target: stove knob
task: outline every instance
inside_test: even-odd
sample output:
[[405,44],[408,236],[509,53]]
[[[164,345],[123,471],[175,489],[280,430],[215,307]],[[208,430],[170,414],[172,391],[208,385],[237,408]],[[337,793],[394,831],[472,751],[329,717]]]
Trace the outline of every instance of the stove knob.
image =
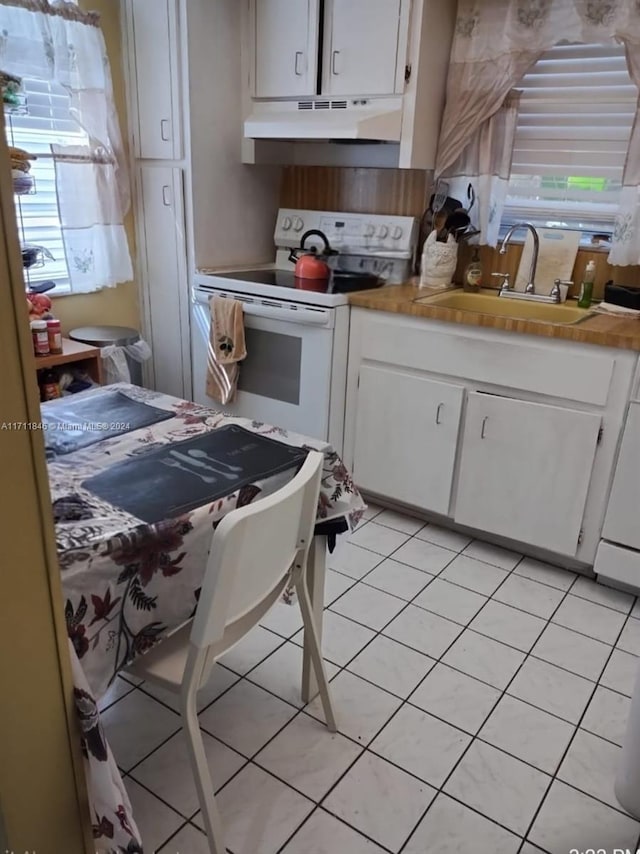
[[297,216],[295,216],[293,222],[293,227],[296,232],[301,232],[304,226],[304,223],[301,217]]
[[403,234],[403,230],[401,226],[396,226],[393,230],[392,234],[392,238],[395,240],[399,240],[401,238]]
[[285,216],[282,223],[282,227],[284,231],[289,231],[292,225],[292,221],[290,217],[289,216]]
[[371,224],[367,224],[365,227],[364,232],[364,236],[368,238],[369,237],[373,237],[375,233],[375,227]]
[[387,225],[382,225],[381,227],[380,225],[378,232],[378,236],[383,239],[387,237],[389,233],[389,229]]

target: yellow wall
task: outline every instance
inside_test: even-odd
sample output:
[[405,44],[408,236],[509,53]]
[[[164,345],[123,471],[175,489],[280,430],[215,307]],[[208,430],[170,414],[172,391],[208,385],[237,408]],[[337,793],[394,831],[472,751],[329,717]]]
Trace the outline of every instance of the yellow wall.
[[[91,294],[54,297],[55,291],[51,293],[53,300],[53,312],[61,320],[64,334],[76,326],[91,325],[120,325],[138,328],[140,324],[137,287],[135,282],[129,282]],[[125,143],[127,143],[127,117],[121,47],[121,38],[119,4],[112,0],[80,0],[80,6],[85,9],[98,11],[101,16],[101,24],[110,60],[115,102]],[[125,221],[131,254],[134,260],[135,246],[134,226],[132,213],[130,211]]]

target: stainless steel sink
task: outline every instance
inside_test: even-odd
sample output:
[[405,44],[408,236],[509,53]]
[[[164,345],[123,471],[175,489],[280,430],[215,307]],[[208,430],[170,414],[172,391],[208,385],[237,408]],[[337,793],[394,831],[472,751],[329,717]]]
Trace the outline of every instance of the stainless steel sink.
[[465,311],[509,318],[540,321],[565,325],[580,323],[592,315],[592,311],[563,303],[538,303],[533,300],[513,300],[498,296],[495,290],[484,289],[477,293],[467,293],[460,289],[455,289],[443,293],[416,298],[414,302],[427,305],[431,305],[459,311]]

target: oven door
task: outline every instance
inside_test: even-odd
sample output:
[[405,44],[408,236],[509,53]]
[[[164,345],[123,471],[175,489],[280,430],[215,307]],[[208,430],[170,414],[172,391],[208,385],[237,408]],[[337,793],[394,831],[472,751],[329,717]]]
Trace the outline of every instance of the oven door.
[[192,357],[193,395],[196,402],[216,408],[216,402],[206,395],[206,379],[210,323],[209,299],[214,295],[240,299],[243,305],[247,358],[241,362],[237,396],[234,401],[221,407],[231,414],[272,424],[291,431],[326,440],[328,436],[331,377],[335,313],[332,308],[322,308],[196,288],[194,292],[192,334]]

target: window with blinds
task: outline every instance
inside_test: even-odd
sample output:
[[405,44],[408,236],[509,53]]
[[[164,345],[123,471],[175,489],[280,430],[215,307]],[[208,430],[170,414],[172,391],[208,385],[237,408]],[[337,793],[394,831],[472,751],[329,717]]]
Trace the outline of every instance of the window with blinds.
[[544,225],[560,225],[590,231],[610,231],[613,223],[629,139],[638,99],[638,90],[628,74],[623,46],[614,43],[559,45],[546,52],[516,87],[522,91],[505,219],[527,218]]
[[51,143],[72,144],[87,144],[87,136],[70,115],[70,96],[60,85],[48,81],[23,79],[27,111],[25,115],[9,114],[5,116],[8,143],[37,156],[37,160],[32,161],[30,174],[36,183],[32,194],[14,196],[21,243],[35,244],[48,250],[55,260],[46,260],[46,265],[25,270],[25,281],[33,283],[49,280],[56,281],[55,295],[71,291],[60,226],[55,183],[55,170],[50,148]]

